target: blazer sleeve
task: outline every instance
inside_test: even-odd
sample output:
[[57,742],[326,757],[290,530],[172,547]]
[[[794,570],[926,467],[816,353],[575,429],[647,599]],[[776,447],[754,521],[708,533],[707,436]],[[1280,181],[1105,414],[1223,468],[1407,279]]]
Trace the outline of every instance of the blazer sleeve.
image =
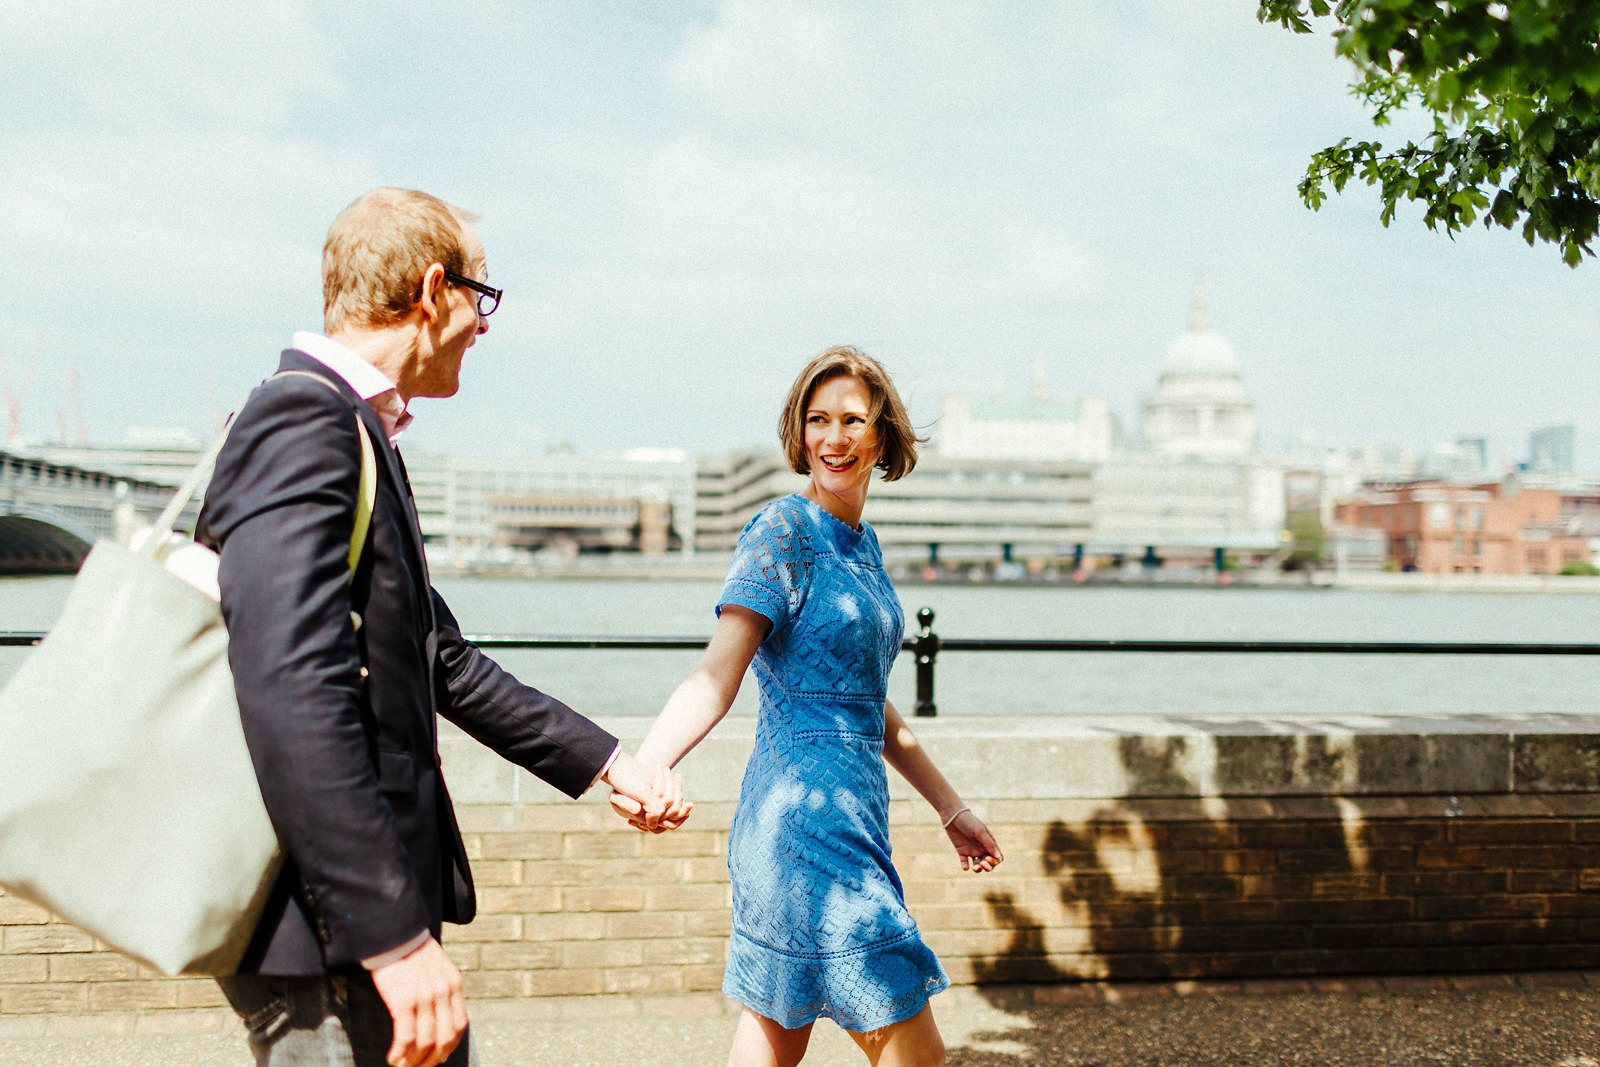
[[287,377],[260,387],[239,415],[217,465],[207,497],[209,535],[221,545],[220,583],[232,670],[244,731],[267,809],[287,854],[298,871],[329,966],[351,965],[395,947],[430,926],[423,895],[415,880],[393,812],[380,791],[368,732],[362,723],[360,659],[352,621],[347,569],[360,467],[360,447],[351,404],[315,381]]
[[436,620],[438,681],[444,691],[438,701],[440,713],[470,735],[574,799],[590,786],[616,747],[617,738],[560,701],[518,681],[463,636],[454,615],[436,591],[431,591]]

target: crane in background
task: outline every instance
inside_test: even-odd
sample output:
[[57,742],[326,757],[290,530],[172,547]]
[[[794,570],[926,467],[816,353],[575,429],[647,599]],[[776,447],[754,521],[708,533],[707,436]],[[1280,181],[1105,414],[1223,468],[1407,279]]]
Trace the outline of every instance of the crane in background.
[[62,443],[70,443],[80,447],[88,445],[88,435],[83,410],[81,383],[78,359],[75,353],[68,367],[66,393],[57,415],[56,440]]
[[10,362],[3,350],[0,350],[0,381],[5,382],[0,388],[0,398],[4,402],[7,425],[7,440],[15,442],[22,436],[22,406],[24,398],[37,370],[40,355],[48,338],[49,326],[48,320],[37,333],[28,364],[19,381],[14,381]]

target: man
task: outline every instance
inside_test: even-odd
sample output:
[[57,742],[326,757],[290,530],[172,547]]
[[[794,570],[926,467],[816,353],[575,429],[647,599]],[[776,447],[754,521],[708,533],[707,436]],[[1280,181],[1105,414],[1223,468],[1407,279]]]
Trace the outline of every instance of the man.
[[[442,921],[468,923],[475,913],[474,887],[437,756],[437,714],[574,798],[603,778],[622,798],[616,805],[652,830],[672,827],[688,813],[671,772],[647,769],[619,749],[615,738],[559,702],[517,682],[463,638],[456,620],[428,582],[422,539],[404,465],[392,444],[410,420],[406,405],[414,396],[447,397],[456,393],[463,356],[483,332],[500,294],[486,285],[485,255],[464,214],[434,197],[408,190],[376,189],[346,208],[331,226],[322,255],[326,336],[298,332],[279,372],[253,392],[234,424],[208,489],[199,534],[221,552],[220,580],[234,682],[252,761],[287,859],[238,974],[218,981],[247,1026],[258,1064],[296,1064],[331,1055],[408,1067],[474,1062],[459,974],[438,944]],[[356,568],[350,565],[363,447],[356,420],[365,426],[376,455],[376,501]]]

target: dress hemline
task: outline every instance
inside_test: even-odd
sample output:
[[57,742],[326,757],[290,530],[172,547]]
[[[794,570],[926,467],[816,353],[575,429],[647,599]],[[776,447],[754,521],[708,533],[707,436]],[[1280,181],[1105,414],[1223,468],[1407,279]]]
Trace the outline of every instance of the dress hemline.
[[760,1006],[754,1002],[764,998],[747,996],[745,992],[735,987],[726,974],[721,992],[753,1013],[775,1023],[788,1031],[814,1024],[818,1019],[828,1018],[842,1029],[852,1033],[870,1033],[915,1017],[928,1005],[932,997],[950,989],[949,977],[929,978],[936,986],[923,991],[919,997],[907,1007],[895,1010],[885,1020],[874,1025],[858,1026],[848,1025],[831,1012],[827,1006],[819,1008],[792,1024],[778,1018],[770,1005]]

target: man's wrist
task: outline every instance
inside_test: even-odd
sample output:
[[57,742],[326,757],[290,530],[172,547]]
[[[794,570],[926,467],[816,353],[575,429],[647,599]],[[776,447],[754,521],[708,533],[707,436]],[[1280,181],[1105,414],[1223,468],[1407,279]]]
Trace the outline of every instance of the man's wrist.
[[399,961],[427,943],[432,936],[430,930],[423,930],[411,939],[392,949],[361,961],[363,968],[369,971],[374,971]]

